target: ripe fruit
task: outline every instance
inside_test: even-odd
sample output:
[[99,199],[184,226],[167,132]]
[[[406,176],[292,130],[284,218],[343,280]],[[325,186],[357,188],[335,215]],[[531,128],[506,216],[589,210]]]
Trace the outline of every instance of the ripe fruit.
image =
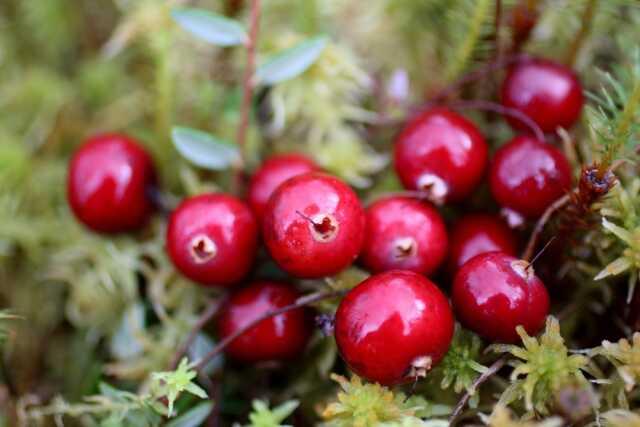
[[395,269],[404,269],[427,275],[433,273],[445,259],[447,251],[447,234],[446,227],[439,213],[430,205],[411,198],[401,197],[390,197],[375,202],[367,210],[367,224],[365,240],[361,256],[363,262],[367,268],[374,272],[378,272]]
[[517,242],[516,237],[510,228],[502,221],[497,217],[485,214],[469,214],[458,220],[452,228],[450,239],[450,251],[448,264],[449,272],[454,273],[467,261],[477,255],[486,252],[499,251],[511,255],[515,255],[517,251]]
[[534,273],[532,266],[527,262],[501,252],[489,252],[476,256],[464,264],[456,274],[452,290],[452,299],[457,318],[463,325],[489,340],[506,343],[519,342],[519,337],[516,332],[516,327],[521,324],[529,335],[534,335],[543,327],[549,308],[549,299],[547,291],[543,283]]
[[149,154],[132,138],[121,134],[103,134],[91,138],[75,152],[70,162],[67,180],[67,194],[70,205],[76,217],[87,226],[95,231],[109,233],[123,232],[139,228],[146,223],[154,209],[154,205],[150,197],[150,192],[156,181],[153,161]]
[[249,185],[248,194],[248,201],[254,213],[259,220],[263,217],[266,205],[270,197],[273,193],[283,182],[292,177],[308,172],[317,171],[318,168],[314,162],[306,157],[298,154],[275,155],[265,161],[252,177]]
[[513,210],[529,218],[536,218],[543,214],[547,207],[571,189],[572,175],[570,165],[560,150],[548,144],[527,136],[517,136],[496,151],[490,170],[490,183],[491,191],[495,199],[500,205]]
[[[246,362],[269,361],[291,359],[298,355],[304,350],[312,331],[312,318],[308,309],[304,308],[298,308],[263,320],[233,340],[225,350],[228,355],[235,359]],[[295,303],[300,295],[296,290],[285,284],[270,282],[256,282],[238,291],[231,296],[219,318],[217,327],[220,339],[224,339],[240,330],[269,311],[276,310]]]
[[384,385],[391,385],[408,381],[423,376],[444,357],[449,348],[454,330],[454,319],[448,300],[437,286],[423,276],[409,271],[394,270],[369,277],[351,290],[339,305],[335,319],[335,337],[340,353],[348,365],[356,374]]
[[440,204],[446,201],[460,201],[470,194],[481,181],[487,163],[488,147],[482,135],[474,124],[458,114],[443,108],[437,108],[422,113],[410,121],[395,140],[395,169],[404,186],[410,190],[424,190],[432,202]]
[[307,173],[288,180],[279,187],[268,202],[263,220],[263,230],[265,243],[271,255],[281,268],[295,276],[305,278],[316,278],[332,275],[342,270],[353,262],[360,252],[364,238],[365,218],[364,211],[355,193],[346,184],[334,177],[320,173]]
[[255,218],[247,205],[233,196],[222,194],[204,194],[184,200],[170,216],[167,232],[167,247],[169,255],[177,269],[190,279],[205,285],[225,286],[238,282],[248,273],[256,253],[258,228]]
[[[559,64],[543,59],[527,59],[517,63],[510,68],[501,88],[501,101],[503,105],[520,111],[534,120],[545,133],[555,131],[557,127],[569,128],[578,120],[584,102],[581,85],[577,77],[572,70]],[[527,129],[523,123],[513,117],[507,116],[506,118],[513,128],[523,130]]]

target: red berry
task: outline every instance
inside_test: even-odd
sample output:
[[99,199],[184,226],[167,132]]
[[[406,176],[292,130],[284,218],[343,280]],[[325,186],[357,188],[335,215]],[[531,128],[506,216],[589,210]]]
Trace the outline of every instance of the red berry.
[[448,300],[435,284],[423,276],[409,271],[394,270],[372,276],[353,288],[339,305],[335,319],[335,338],[342,357],[355,373],[369,380],[378,382],[383,385],[391,385],[408,381],[423,376],[443,358],[449,349],[454,329],[454,319]]
[[[510,68],[501,88],[501,100],[503,105],[520,111],[532,119],[545,132],[554,132],[557,127],[570,128],[579,118],[584,101],[580,82],[572,70],[559,64],[544,59],[528,59],[519,62]],[[508,115],[507,119],[514,129],[526,130],[527,128],[522,122]]]
[[367,268],[374,272],[378,272],[395,269],[404,269],[427,275],[433,273],[445,259],[447,251],[447,234],[446,227],[439,213],[430,205],[411,198],[399,197],[390,197],[373,203],[367,210],[367,229],[361,257]]
[[74,213],[79,220],[94,231],[110,233],[129,231],[142,227],[147,221],[155,208],[150,197],[150,192],[156,181],[153,161],[149,154],[134,140],[126,135],[116,134],[103,134],[91,138],[75,152],[70,162],[67,183],[67,194],[70,205]]
[[360,252],[364,238],[365,214],[355,193],[346,184],[334,177],[319,173],[307,173],[288,180],[279,187],[268,202],[263,220],[264,239],[269,252],[282,269],[295,276],[305,278],[315,278],[332,275],[342,270],[352,263]]
[[255,218],[247,205],[233,196],[222,194],[204,194],[184,200],[170,216],[167,232],[167,247],[169,255],[177,269],[187,277],[199,283],[206,285],[225,286],[236,283],[246,275],[251,267],[256,253],[258,228]]
[[288,179],[301,174],[319,170],[314,162],[306,157],[298,154],[287,154],[274,156],[265,161],[259,169],[254,174],[249,185],[248,196],[248,201],[254,213],[259,220],[263,217],[265,208],[270,197],[279,186]]
[[571,167],[561,151],[551,145],[527,136],[518,136],[497,150],[490,168],[490,183],[491,191],[496,201],[504,207],[509,208],[529,218],[536,218],[543,214],[547,207],[571,189],[572,177]]
[[481,181],[487,163],[488,147],[482,135],[474,124],[458,114],[442,108],[437,108],[422,113],[410,121],[395,140],[395,169],[404,186],[412,190],[423,190],[427,192],[431,201],[437,204],[447,201],[460,201],[470,194]]
[[521,324],[529,335],[535,335],[543,327],[549,308],[549,299],[547,291],[541,280],[535,275],[532,266],[527,262],[501,252],[489,252],[476,256],[463,265],[456,275],[452,291],[452,299],[456,315],[463,325],[489,340],[507,343],[519,342],[519,337],[516,332],[516,327]]
[[[312,318],[308,309],[304,308],[297,308],[261,321],[231,342],[225,351],[228,355],[235,359],[246,362],[281,360],[294,358],[304,350],[312,331]],[[220,339],[224,339],[236,333],[248,324],[262,316],[269,311],[280,309],[294,303],[301,296],[296,290],[285,284],[270,282],[256,282],[242,289],[232,295],[226,305],[217,323]]]
[[515,255],[517,251],[517,240],[512,230],[499,218],[491,215],[483,214],[471,214],[463,217],[457,221],[452,229],[450,237],[449,272],[455,273],[466,261],[481,253],[496,251],[504,252],[509,255]]

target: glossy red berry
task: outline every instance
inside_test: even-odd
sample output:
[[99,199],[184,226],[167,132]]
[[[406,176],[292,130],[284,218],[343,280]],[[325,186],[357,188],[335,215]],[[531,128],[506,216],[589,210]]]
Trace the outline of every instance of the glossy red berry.
[[502,206],[513,210],[529,218],[536,218],[543,214],[548,206],[571,189],[572,177],[571,167],[561,151],[549,144],[539,141],[532,137],[526,136],[517,136],[496,151],[490,169],[490,183],[491,191],[496,201]]
[[452,299],[457,319],[466,327],[489,340],[505,343],[512,343],[520,341],[515,328],[521,324],[529,335],[535,335],[542,328],[549,310],[549,299],[547,291],[543,283],[534,273],[532,266],[527,262],[501,252],[489,252],[476,256],[463,265],[456,275],[452,291]]
[[284,181],[295,176],[305,173],[319,170],[316,164],[308,158],[299,154],[287,154],[274,156],[265,161],[252,177],[249,185],[248,194],[248,201],[254,213],[259,220],[263,217],[266,205],[270,197],[273,193]]
[[[251,362],[281,360],[291,359],[302,353],[312,332],[313,326],[311,312],[306,308],[298,308],[261,321],[247,331],[238,336],[225,350],[226,354],[237,360],[245,362]],[[293,287],[284,284],[271,282],[256,282],[234,293],[226,304],[217,322],[217,327],[220,339],[224,339],[236,333],[250,323],[258,319],[267,312],[279,309],[292,304],[301,296]]]
[[436,285],[423,276],[409,271],[394,270],[372,276],[358,285],[348,293],[339,306],[335,318],[335,337],[341,356],[355,373],[371,381],[375,381],[383,385],[391,385],[409,381],[425,375],[431,368],[438,364],[448,351],[454,331],[454,318],[448,300]]
[[432,202],[439,204],[445,201],[460,201],[470,194],[481,181],[487,162],[488,148],[483,136],[474,124],[458,114],[443,108],[437,108],[422,113],[411,120],[397,137],[395,143],[395,169],[404,186],[410,190],[424,190]]
[[187,277],[194,281],[204,285],[227,286],[235,283],[244,278],[252,265],[256,253],[258,228],[255,218],[247,205],[233,196],[222,194],[204,194],[184,200],[170,216],[167,232],[167,249],[170,257],[177,269]]
[[290,179],[281,185],[269,200],[263,220],[264,241],[273,259],[286,271],[295,276],[305,278],[315,278],[333,275],[350,265],[359,254],[364,239],[365,215],[356,194],[345,184],[337,178],[321,173],[307,173]]
[[469,214],[459,219],[452,228],[450,236],[450,249],[448,267],[450,272],[454,273],[467,261],[477,255],[486,252],[498,251],[514,256],[517,251],[517,240],[513,231],[498,217],[486,214]]
[[433,273],[445,259],[447,251],[447,232],[446,227],[439,213],[431,205],[414,199],[403,197],[390,197],[374,202],[367,210],[367,224],[365,240],[361,255],[362,261],[368,269],[374,272],[379,272],[395,269],[404,269],[427,275]]
[[126,135],[116,134],[103,134],[91,138],[75,152],[70,162],[67,180],[67,194],[70,206],[76,217],[87,226],[95,231],[109,233],[129,231],[139,228],[146,223],[155,208],[149,193],[157,181],[151,156],[134,140]]
[[[557,127],[570,128],[579,118],[584,101],[581,84],[571,69],[551,61],[540,59],[527,59],[517,63],[509,69],[501,89],[501,101],[503,105],[520,111],[532,119],[545,132],[554,132]],[[514,128],[524,130],[528,128],[520,121],[510,116],[506,118]]]

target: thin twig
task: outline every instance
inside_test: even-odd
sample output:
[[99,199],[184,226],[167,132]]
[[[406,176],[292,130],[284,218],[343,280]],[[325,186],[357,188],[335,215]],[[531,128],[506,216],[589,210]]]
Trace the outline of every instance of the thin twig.
[[554,213],[568,204],[571,200],[571,193],[568,193],[558,199],[549,206],[537,222],[532,232],[522,257],[525,260],[530,260],[535,250],[537,244],[546,224]]
[[500,37],[500,32],[502,20],[503,10],[502,4],[502,0],[495,0],[494,34],[495,52],[495,63],[502,63],[502,49]]
[[581,17],[581,24],[579,29],[568,50],[566,64],[570,67],[574,65],[582,46],[587,38],[590,31],[593,25],[593,21],[597,5],[597,0],[589,0],[583,10]]

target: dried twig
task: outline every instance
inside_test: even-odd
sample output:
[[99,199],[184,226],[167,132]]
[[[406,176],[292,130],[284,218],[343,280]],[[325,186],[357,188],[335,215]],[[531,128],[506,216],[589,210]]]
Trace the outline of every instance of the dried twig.
[[571,192],[563,196],[550,205],[539,219],[536,224],[531,234],[525,250],[521,259],[530,260],[533,255],[537,244],[546,224],[554,213],[568,204],[571,200]]

